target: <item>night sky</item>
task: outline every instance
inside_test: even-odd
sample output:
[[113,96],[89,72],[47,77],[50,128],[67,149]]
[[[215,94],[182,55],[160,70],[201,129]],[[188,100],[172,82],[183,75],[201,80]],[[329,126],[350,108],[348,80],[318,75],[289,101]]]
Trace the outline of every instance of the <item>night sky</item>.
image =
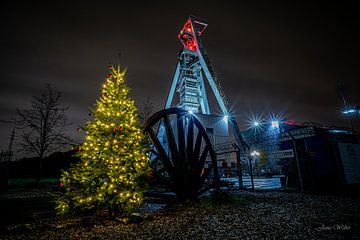
[[[8,120],[14,116],[16,108],[28,107],[31,96],[40,94],[47,83],[62,93],[64,105],[69,106],[68,116],[73,124],[68,133],[77,141],[81,141],[81,133],[75,131],[88,115],[88,110],[99,96],[101,86],[106,75],[109,62],[117,64],[121,52],[120,64],[128,67],[127,82],[132,89],[131,95],[139,107],[149,95],[157,111],[163,107],[176,65],[177,55],[182,46],[176,36],[189,15],[195,15],[207,20],[209,24],[203,36],[203,41],[234,114],[238,117],[239,125],[244,128],[247,119],[252,115],[275,113],[299,122],[312,121],[327,125],[347,126],[346,120],[341,114],[341,101],[336,86],[339,81],[343,81],[350,103],[360,104],[359,81],[360,59],[359,8],[350,2],[339,1],[338,4],[295,1],[285,4],[275,4],[271,1],[245,3],[220,1],[215,3],[188,1],[177,1],[173,4],[151,1],[144,3],[135,0],[132,6],[128,2],[84,1],[23,1],[13,1],[10,6],[1,5],[1,69],[0,73],[1,85],[0,120]],[[0,147],[6,149],[12,126],[2,121],[0,125]],[[215,106],[212,111],[219,112]]]

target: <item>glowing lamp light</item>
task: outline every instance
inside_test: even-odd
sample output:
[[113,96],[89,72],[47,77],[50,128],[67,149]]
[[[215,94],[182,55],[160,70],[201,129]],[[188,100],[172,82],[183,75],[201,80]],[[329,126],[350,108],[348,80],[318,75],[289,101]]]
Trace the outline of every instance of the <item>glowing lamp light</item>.
[[193,113],[193,111],[192,110],[187,111],[190,112],[188,113],[192,115]]
[[289,120],[282,123],[285,123],[283,124],[290,125],[295,125],[296,124],[294,120]]
[[258,151],[254,150],[249,154],[253,157],[261,156],[260,155],[260,153]]
[[249,117],[247,121],[247,125],[249,126],[248,129],[250,129],[257,132],[257,131],[262,129],[264,124],[264,122],[262,118],[262,115],[254,116],[256,115],[253,115],[249,116]]
[[354,109],[350,109],[342,112],[344,113],[342,114],[347,114],[356,112],[356,110]]
[[271,121],[271,127],[274,128],[279,128],[279,121]]
[[228,122],[228,115],[224,115],[223,120],[224,122]]

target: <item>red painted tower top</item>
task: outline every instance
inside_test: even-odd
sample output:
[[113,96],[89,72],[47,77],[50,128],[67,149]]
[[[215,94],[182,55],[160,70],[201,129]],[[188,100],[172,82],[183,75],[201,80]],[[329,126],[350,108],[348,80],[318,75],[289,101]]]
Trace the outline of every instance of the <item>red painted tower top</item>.
[[192,16],[188,18],[188,19],[185,23],[182,29],[178,35],[179,40],[180,40],[184,47],[185,48],[192,51],[197,51],[199,46],[198,36],[199,38],[202,34],[202,32],[206,29],[207,25],[206,21],[200,19]]

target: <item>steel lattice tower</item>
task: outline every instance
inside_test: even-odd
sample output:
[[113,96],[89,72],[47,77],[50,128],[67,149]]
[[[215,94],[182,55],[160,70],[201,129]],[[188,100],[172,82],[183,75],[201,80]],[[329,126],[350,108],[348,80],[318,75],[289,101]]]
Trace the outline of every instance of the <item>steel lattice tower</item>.
[[228,105],[221,86],[216,76],[207,54],[202,45],[201,36],[206,28],[208,22],[192,16],[188,18],[178,36],[178,37],[184,47],[179,55],[176,69],[166,103],[164,108],[170,108],[174,96],[175,90],[179,93],[180,100],[177,106],[179,107],[195,113],[210,114],[209,106],[204,83],[204,79],[207,80],[224,115],[228,116]]
[[214,69],[206,52],[202,43],[201,36],[208,25],[205,20],[192,16],[190,16],[183,26],[178,36],[178,38],[182,44],[183,48],[179,55],[175,72],[165,105],[165,108],[170,108],[174,97],[175,91],[179,92],[179,100],[178,107],[185,109],[191,113],[195,113],[211,115],[204,82],[207,80],[216,100],[220,107],[225,120],[230,123],[238,146],[246,146],[244,142],[235,119],[230,113],[228,103],[219,81],[216,76]]

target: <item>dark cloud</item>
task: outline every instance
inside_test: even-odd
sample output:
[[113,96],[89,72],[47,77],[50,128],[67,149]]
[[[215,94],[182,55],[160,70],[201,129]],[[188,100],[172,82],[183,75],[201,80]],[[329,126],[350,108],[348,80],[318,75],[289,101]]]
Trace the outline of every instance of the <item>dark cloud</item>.
[[[82,139],[76,129],[87,116],[88,110],[99,96],[100,90],[109,62],[117,63],[119,52],[121,56],[120,62],[128,67],[127,80],[137,104],[141,103],[149,95],[157,109],[162,108],[171,82],[180,45],[176,37],[179,30],[190,13],[208,20],[209,26],[204,35],[204,43],[234,112],[239,116],[240,126],[251,112],[278,112],[299,121],[313,121],[331,125],[346,125],[346,120],[338,113],[341,103],[336,91],[336,83],[343,80],[350,100],[355,103],[360,103],[358,71],[360,65],[359,28],[358,10],[351,1],[339,4],[290,1],[286,5],[271,1],[242,3],[228,1],[219,3],[197,2],[172,4],[167,2],[128,3],[97,1],[65,1],[59,2],[43,1],[17,2],[2,6],[1,22],[2,36],[0,40],[1,62],[1,88],[0,119],[8,119],[13,116],[16,108],[26,107],[32,96],[40,93],[47,82],[57,90],[62,92],[64,104],[70,107],[69,116],[74,125],[68,132],[77,139]],[[1,138],[0,147],[6,146],[12,128],[8,125],[0,123]]]

